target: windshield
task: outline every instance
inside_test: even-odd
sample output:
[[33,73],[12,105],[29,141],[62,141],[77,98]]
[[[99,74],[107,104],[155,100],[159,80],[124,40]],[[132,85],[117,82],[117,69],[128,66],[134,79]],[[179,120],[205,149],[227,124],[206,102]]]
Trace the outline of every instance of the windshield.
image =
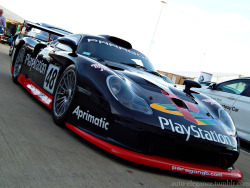
[[109,41],[105,39],[101,39],[96,37],[85,37],[80,45],[78,52],[79,53],[86,56],[99,58],[102,59],[130,65],[131,63],[135,68],[137,64],[139,68],[141,66],[145,67],[148,71],[155,71],[154,67],[153,66],[148,59],[148,58],[139,52],[133,49],[127,49],[114,44]]

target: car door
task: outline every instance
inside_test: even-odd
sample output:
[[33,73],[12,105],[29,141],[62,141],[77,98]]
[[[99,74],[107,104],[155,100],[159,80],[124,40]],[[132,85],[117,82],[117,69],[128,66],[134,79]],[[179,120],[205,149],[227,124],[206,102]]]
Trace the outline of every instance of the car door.
[[[237,128],[237,130],[245,134],[250,134],[250,124],[249,126],[250,118],[250,87],[249,85],[241,94],[241,96],[237,98],[237,99],[233,105],[233,107],[231,111],[231,116]],[[250,83],[248,84],[250,85]]]
[[245,89],[246,84],[245,80],[239,79],[235,79],[237,80],[232,80],[218,84],[212,89],[211,87],[204,89],[201,92],[209,96],[215,100],[220,104],[221,104],[226,111],[230,114],[231,114],[232,110],[234,106],[233,106],[236,101],[240,96],[240,95]]
[[51,94],[53,94],[54,89],[56,81],[58,77],[59,73],[61,67],[58,65],[56,65],[54,60],[50,57],[49,53],[53,50],[54,50],[54,47],[50,45],[48,45],[48,46],[42,49],[38,54],[35,59],[35,64],[34,69],[37,71],[33,71],[32,74],[32,79],[39,87],[44,89],[47,92]]

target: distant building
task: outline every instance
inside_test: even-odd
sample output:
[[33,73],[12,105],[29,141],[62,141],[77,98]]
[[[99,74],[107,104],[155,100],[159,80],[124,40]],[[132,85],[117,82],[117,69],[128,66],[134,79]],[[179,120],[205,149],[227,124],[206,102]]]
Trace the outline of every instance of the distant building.
[[194,77],[190,76],[189,76],[182,74],[170,72],[158,71],[160,70],[156,71],[159,72],[159,73],[164,75],[170,78],[175,84],[180,84],[181,86],[184,82],[184,80],[189,79],[194,80]]
[[[183,84],[185,79],[189,79],[193,80],[198,81],[201,74],[201,72],[195,72],[177,71],[170,71],[166,72],[162,71],[157,71],[160,73],[167,76],[176,84]],[[243,77],[244,76],[240,74],[228,73],[209,72],[213,75],[212,76],[211,81],[214,82],[218,83],[221,82],[232,79]]]

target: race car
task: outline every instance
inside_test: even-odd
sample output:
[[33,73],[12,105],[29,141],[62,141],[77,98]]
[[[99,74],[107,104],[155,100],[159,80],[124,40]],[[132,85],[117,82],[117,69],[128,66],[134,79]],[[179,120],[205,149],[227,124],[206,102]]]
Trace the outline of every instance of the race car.
[[[27,36],[16,40],[12,57],[11,66],[12,79],[14,83],[19,83],[51,110],[52,118],[57,125],[65,126],[92,143],[105,150],[117,156],[136,163],[162,169],[199,176],[222,179],[235,180],[242,180],[242,173],[233,165],[238,158],[240,151],[239,141],[235,127],[228,113],[215,101],[204,95],[191,91],[192,87],[200,87],[200,83],[186,79],[184,91],[177,90],[172,84],[167,83],[161,75],[157,73],[154,67],[146,56],[134,49],[130,43],[122,39],[113,36],[103,35],[98,36],[83,34],[74,34],[61,37],[51,43],[46,42]],[[35,27],[47,32],[56,34],[57,32],[27,21],[29,27]]]

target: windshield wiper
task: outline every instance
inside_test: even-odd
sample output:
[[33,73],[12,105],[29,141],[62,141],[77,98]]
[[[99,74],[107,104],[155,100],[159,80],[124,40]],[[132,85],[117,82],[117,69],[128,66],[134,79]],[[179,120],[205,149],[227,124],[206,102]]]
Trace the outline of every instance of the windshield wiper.
[[127,63],[121,62],[121,64],[123,64],[136,68],[140,69],[140,68],[146,71],[148,69],[146,67],[136,64]]

